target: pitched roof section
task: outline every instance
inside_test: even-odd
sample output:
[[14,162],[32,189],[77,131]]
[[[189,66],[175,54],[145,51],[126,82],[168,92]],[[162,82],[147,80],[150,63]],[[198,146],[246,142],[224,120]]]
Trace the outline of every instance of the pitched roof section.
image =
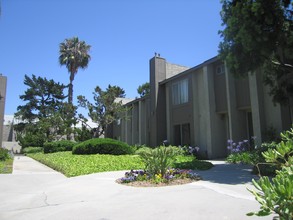
[[218,56],[216,56],[212,58],[208,60],[207,60],[200,64],[194,67],[187,69],[182,72],[176,73],[178,74],[171,76],[173,77],[167,78],[167,79],[160,82],[159,81],[159,85],[162,85],[177,78],[182,76],[183,75],[187,74],[195,70],[202,68],[202,67],[212,63],[219,60]]
[[167,79],[172,77],[180,73],[189,69],[191,68],[189,67],[179,65],[166,62],[166,77]]
[[124,105],[135,100],[136,99],[126,98],[117,98],[113,101],[117,103],[122,102],[123,106]]

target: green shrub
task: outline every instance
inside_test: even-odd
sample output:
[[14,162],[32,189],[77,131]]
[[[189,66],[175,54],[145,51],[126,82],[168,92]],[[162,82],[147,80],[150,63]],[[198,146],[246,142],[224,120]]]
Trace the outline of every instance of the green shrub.
[[254,151],[251,152],[247,151],[243,151],[245,152],[234,153],[229,155],[226,159],[227,162],[232,163],[238,163],[249,164],[253,165],[257,163],[260,159],[260,158],[259,154]]
[[247,214],[250,215],[265,216],[274,213],[278,214],[280,218],[285,220],[289,219],[293,219],[293,199],[292,201],[293,193],[293,166],[289,167],[283,167],[282,170],[276,171],[277,173],[276,177],[274,177],[271,182],[267,176],[262,177],[257,181],[253,180],[254,185],[258,191],[248,190],[253,193],[256,199],[261,205],[261,210],[255,213],[253,212]]
[[72,149],[75,144],[74,142],[66,140],[60,140],[62,141],[48,142],[44,143],[44,153],[51,153],[65,151],[72,151]]
[[22,153],[26,154],[33,153],[38,153],[43,152],[44,149],[41,147],[27,147],[23,149],[22,152]]
[[154,149],[146,148],[141,148],[138,152],[137,150],[137,154],[141,156],[141,157],[145,163],[145,168],[148,173],[152,176],[155,176],[156,174],[160,174],[163,176],[165,175],[169,167],[170,169],[173,164],[175,159],[178,155],[182,154],[182,152],[178,147],[168,146],[170,147],[161,146],[159,147]]
[[173,164],[173,168],[185,169],[198,170],[207,170],[212,168],[213,166],[213,164],[207,161],[198,160],[193,156],[186,156],[180,155],[176,157],[174,162]]
[[142,154],[140,153],[148,152],[148,151],[153,149],[153,148],[145,146],[140,146],[142,147],[136,148],[135,154],[138,155]]
[[264,152],[268,151],[270,149],[275,149],[277,144],[276,142],[273,142],[269,143],[264,143],[259,147],[251,151],[245,151],[233,153],[229,155],[225,160],[229,163],[236,163],[236,164],[240,163],[253,165],[253,168],[252,173],[258,175],[264,175],[271,176],[275,175],[276,167],[274,164],[270,164],[266,163],[263,153]]
[[134,154],[138,154],[135,152],[140,151],[140,149],[148,148],[152,148],[152,149],[155,147],[151,147],[146,145],[140,145],[136,144],[138,145],[132,145],[131,147],[133,148],[134,152]]
[[108,138],[94,138],[96,139],[91,139],[78,144],[73,147],[72,153],[75,154],[101,154],[120,155],[134,154],[134,150],[132,147],[125,143],[120,141]]
[[253,165],[252,174],[253,174],[261,176],[275,176],[276,174],[277,166],[274,164],[262,162],[263,163],[257,163],[254,167]]
[[8,150],[4,148],[0,148],[0,160],[3,161],[4,161],[10,158],[9,153],[9,151]]
[[293,153],[293,129],[280,134],[283,141],[278,144],[275,149],[270,148],[265,152],[262,153],[266,161],[266,162],[274,164],[282,169],[276,171],[276,176],[271,180],[266,176],[262,177],[257,181],[253,180],[253,183],[257,190],[258,191],[249,190],[255,197],[261,206],[259,212],[252,212],[247,214],[250,215],[265,216],[274,213],[278,214],[280,219],[293,219]]
[[43,147],[43,145],[46,140],[46,138],[44,134],[38,134],[40,133],[35,134],[29,133],[28,133],[21,135],[17,135],[17,139],[20,145],[23,149],[29,147]]

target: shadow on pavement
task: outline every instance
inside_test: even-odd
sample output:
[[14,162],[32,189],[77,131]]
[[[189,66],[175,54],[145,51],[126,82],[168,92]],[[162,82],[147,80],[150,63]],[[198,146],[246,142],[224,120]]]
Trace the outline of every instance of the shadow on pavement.
[[209,170],[205,171],[197,171],[197,172],[202,178],[205,181],[222,184],[232,184],[230,185],[241,184],[250,183],[252,179],[258,179],[258,176],[251,173],[252,169],[252,166],[248,165],[232,164],[228,164],[224,163],[222,164],[215,164],[214,167]]

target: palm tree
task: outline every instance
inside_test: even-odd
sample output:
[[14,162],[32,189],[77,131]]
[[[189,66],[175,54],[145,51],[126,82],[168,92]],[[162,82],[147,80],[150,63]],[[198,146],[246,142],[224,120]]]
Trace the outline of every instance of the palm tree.
[[72,37],[74,38],[67,39],[66,38],[64,42],[60,43],[59,60],[60,65],[66,65],[67,68],[70,75],[70,82],[68,86],[68,103],[72,105],[73,97],[73,83],[72,83],[77,72],[79,68],[85,69],[88,65],[89,61],[91,58],[89,54],[89,51],[91,46],[86,44],[85,41],[79,41],[78,37]]

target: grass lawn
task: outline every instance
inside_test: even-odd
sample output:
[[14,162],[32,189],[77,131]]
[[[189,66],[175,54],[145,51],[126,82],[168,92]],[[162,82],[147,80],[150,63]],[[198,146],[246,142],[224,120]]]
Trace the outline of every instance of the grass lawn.
[[13,161],[13,159],[8,159],[4,161],[0,161],[0,174],[8,174],[12,173]]
[[[97,154],[93,155],[74,155],[70,152],[59,152],[55,153],[46,154],[40,153],[28,154],[28,156],[58,171],[69,177],[83,175],[100,172],[111,171],[138,169],[144,169],[144,164],[140,158],[140,156],[134,155],[122,155],[118,156],[110,155],[101,155]],[[194,160],[194,158],[189,156],[179,156],[174,165],[175,168],[190,169],[208,169],[213,166],[207,162]]]

